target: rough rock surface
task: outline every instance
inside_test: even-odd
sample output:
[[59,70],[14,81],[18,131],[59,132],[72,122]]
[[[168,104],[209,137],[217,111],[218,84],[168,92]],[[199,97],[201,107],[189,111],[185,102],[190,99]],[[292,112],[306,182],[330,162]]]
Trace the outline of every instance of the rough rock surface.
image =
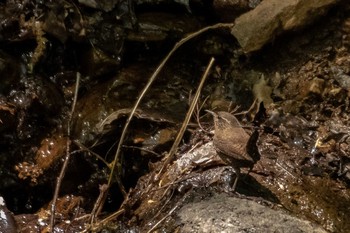
[[286,211],[278,210],[274,210],[270,208],[259,204],[254,201],[234,197],[230,197],[225,194],[218,194],[208,199],[197,202],[187,204],[179,211],[179,215],[183,224],[182,232],[230,232],[234,233],[243,232],[261,232],[306,233],[327,233],[323,229],[308,222],[289,215]]
[[284,31],[295,29],[311,23],[314,19],[323,14],[329,7],[337,2],[337,0],[310,0],[306,1],[300,0],[287,0],[283,1],[277,0],[265,0],[254,9],[242,15],[235,20],[235,25],[232,29],[231,33],[235,36],[245,52],[251,52],[259,49],[268,42],[270,41],[277,35]]

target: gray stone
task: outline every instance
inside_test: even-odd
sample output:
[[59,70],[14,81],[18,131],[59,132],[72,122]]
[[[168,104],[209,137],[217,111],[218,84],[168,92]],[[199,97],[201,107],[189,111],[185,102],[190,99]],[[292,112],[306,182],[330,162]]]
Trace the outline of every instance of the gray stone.
[[290,215],[285,210],[275,210],[259,204],[254,201],[229,196],[225,194],[217,194],[210,198],[196,202],[187,204],[180,209],[179,214],[183,226],[180,232],[200,232],[204,233],[209,232],[223,232],[238,233],[259,232],[292,233],[325,233],[327,232],[320,227],[313,224],[308,221],[300,219]]

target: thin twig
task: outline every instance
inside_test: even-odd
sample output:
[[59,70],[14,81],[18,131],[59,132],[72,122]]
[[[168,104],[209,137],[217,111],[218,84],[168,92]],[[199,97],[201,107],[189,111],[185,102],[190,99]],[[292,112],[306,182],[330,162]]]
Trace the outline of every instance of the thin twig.
[[91,226],[95,223],[94,222],[96,216],[95,214],[100,205],[100,202],[105,198],[103,198],[106,194],[107,189],[107,185],[105,184],[102,185],[101,184],[99,188],[100,192],[100,193],[97,199],[93,208],[92,213],[90,216],[90,224]]
[[168,214],[167,214],[160,220],[148,231],[146,232],[148,233],[153,232],[161,223],[175,211],[179,206],[177,204],[175,207],[168,212]]
[[[171,200],[174,194],[175,190],[174,188],[171,193],[168,197],[164,204],[160,207],[156,214],[150,219],[152,220],[149,220],[149,223],[153,222],[154,219],[158,217],[165,208],[167,205]],[[167,186],[169,187],[166,192],[168,191],[171,186],[172,185]],[[161,199],[163,198],[162,196]],[[145,224],[148,225],[150,224]]]
[[138,149],[138,150],[146,152],[154,155],[159,158],[160,157],[162,156],[160,154],[155,152],[151,150],[146,149],[141,147],[133,146],[125,146],[124,144],[123,148]]
[[80,232],[79,233],[96,232],[102,226],[113,219],[114,219],[125,212],[125,209],[121,209],[116,212],[115,212],[108,216],[104,219],[95,224],[91,225],[90,224],[87,228]]
[[96,157],[96,158],[100,160],[108,167],[109,167],[109,163],[103,158],[101,156],[90,149],[88,148],[80,142],[77,140],[73,140],[73,141],[77,146],[81,148],[82,151],[86,151],[90,153]]
[[167,217],[171,216],[172,213],[178,208],[179,208],[181,203],[184,203],[185,199],[187,198],[188,194],[185,194],[183,198],[176,204],[174,208],[173,208],[161,219],[149,230],[148,229],[147,233],[153,232]]
[[71,126],[72,118],[74,113],[78,95],[79,84],[80,80],[80,73],[78,72],[76,76],[76,83],[73,101],[72,106],[67,125],[67,133],[66,150],[66,154],[59,176],[58,176],[53,198],[51,206],[51,211],[50,224],[49,229],[50,227],[50,232],[53,233],[54,232],[55,216],[56,205],[62,181],[64,177],[68,164],[68,162],[70,158],[70,146],[71,140],[70,142],[71,130]]

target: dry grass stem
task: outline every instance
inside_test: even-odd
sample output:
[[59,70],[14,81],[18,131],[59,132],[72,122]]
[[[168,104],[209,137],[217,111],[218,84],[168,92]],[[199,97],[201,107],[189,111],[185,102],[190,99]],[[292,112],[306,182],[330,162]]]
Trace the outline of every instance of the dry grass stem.
[[70,146],[71,140],[70,142],[71,130],[71,126],[72,118],[74,113],[77,100],[78,96],[79,85],[81,76],[80,73],[77,73],[76,78],[76,84],[75,89],[74,96],[68,122],[67,125],[67,135],[66,150],[66,154],[59,176],[58,176],[53,198],[51,206],[51,214],[49,228],[50,232],[53,233],[54,231],[54,227],[55,221],[54,223],[56,206],[60,188],[67,168],[70,157]]
[[186,117],[178,134],[172,146],[162,167],[157,175],[156,180],[157,180],[165,167],[172,161],[176,151],[179,145],[184,133],[191,118],[195,108],[197,105],[198,101],[202,88],[211,68],[214,63],[215,59],[212,57],[203,75],[200,83],[197,89],[196,93],[188,111],[186,115]]

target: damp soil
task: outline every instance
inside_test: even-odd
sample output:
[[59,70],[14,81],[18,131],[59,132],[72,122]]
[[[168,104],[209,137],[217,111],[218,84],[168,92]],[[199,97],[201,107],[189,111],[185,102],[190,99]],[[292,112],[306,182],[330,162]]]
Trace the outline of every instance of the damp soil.
[[[152,230],[167,232],[192,232],[185,223],[189,215],[197,215],[196,204],[216,195],[223,204],[250,200],[271,209],[283,210],[296,219],[306,220],[330,232],[348,232],[350,224],[350,5],[345,1],[336,4],[320,17],[296,30],[282,33],[258,51],[245,53],[228,29],[212,30],[190,40],[175,52],[142,100],[132,119],[121,149],[121,158],[116,162],[118,171],[113,177],[109,177],[120,136],[128,116],[149,78],[174,45],[189,33],[222,21],[233,20],[227,14],[227,9],[219,7],[220,2],[178,1],[165,1],[116,2],[112,1],[91,5],[82,1],[59,1],[55,3],[39,3],[35,1],[7,1],[0,4],[0,194],[7,206],[0,204],[0,211],[6,212],[6,218],[0,219],[0,229],[9,232],[41,232],[48,229],[55,186],[67,153],[71,154],[56,205],[55,232],[79,232],[88,229],[93,232],[146,232]],[[213,134],[213,120],[205,110],[233,112],[248,133],[253,129],[260,133],[257,145],[261,157],[250,173],[242,168],[243,178],[239,179],[235,193],[229,188],[237,174],[218,157],[212,142]],[[215,57],[215,65],[210,71],[195,112],[189,124],[174,158],[165,166],[166,156],[175,140],[198,85],[211,57]],[[96,209],[101,193],[106,194],[103,207],[97,216],[91,215]],[[71,112],[78,75],[80,80],[75,110]],[[236,14],[252,10],[252,4],[242,4]],[[214,211],[215,219],[223,218],[228,214]],[[205,208],[220,208],[215,205],[205,203]],[[121,193],[119,180],[124,187],[127,195]],[[109,178],[111,185],[105,193]],[[234,222],[239,225],[239,215]]]

